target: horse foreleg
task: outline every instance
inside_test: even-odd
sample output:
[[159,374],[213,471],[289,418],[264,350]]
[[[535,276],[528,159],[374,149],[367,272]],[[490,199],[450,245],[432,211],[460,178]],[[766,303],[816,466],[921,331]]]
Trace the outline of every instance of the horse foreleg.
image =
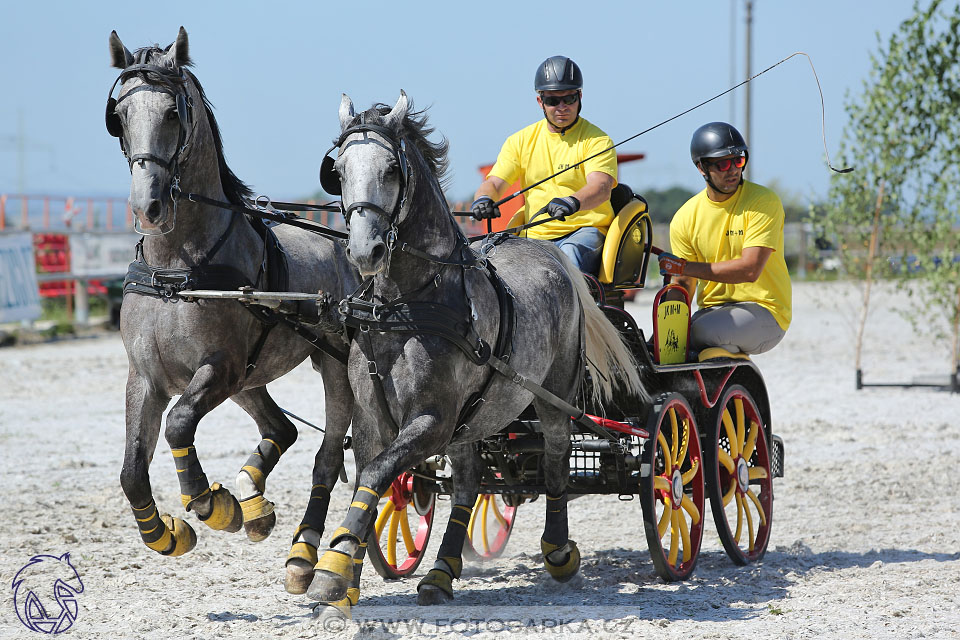
[[353,562],[361,547],[361,542],[366,541],[375,523],[376,507],[380,498],[396,477],[403,471],[411,468],[431,455],[441,452],[450,435],[449,431],[444,432],[440,427],[437,417],[433,415],[420,415],[412,420],[400,433],[396,440],[361,470],[358,477],[358,485],[346,517],[342,524],[332,535],[330,546],[319,559],[314,572],[314,578],[308,590],[308,595],[326,603],[338,602],[344,599],[359,567]]
[[210,485],[203,471],[193,444],[197,426],[201,418],[237,391],[239,386],[239,373],[230,371],[227,365],[214,366],[221,363],[208,361],[198,369],[183,394],[167,415],[165,436],[174,458],[181,490],[181,499],[186,511],[195,511],[202,522],[214,530],[239,531],[243,520],[240,505],[232,494],[218,483]]
[[286,564],[285,588],[288,593],[304,594],[312,580],[329,505],[330,493],[336,482],[344,461],[343,441],[351,421],[354,401],[345,366],[320,352],[313,357],[313,366],[322,373],[325,399],[326,428],[322,444],[315,457],[311,493],[302,522],[297,528]]
[[418,584],[418,604],[423,605],[443,604],[454,599],[452,581],[461,577],[463,563],[462,550],[473,508],[477,500],[480,478],[482,472],[481,463],[475,444],[449,446],[446,453],[452,462],[454,486],[453,504],[448,522],[434,566]]
[[121,486],[132,508],[142,540],[151,549],[164,555],[179,556],[193,549],[196,543],[196,535],[192,528],[181,519],[159,514],[152,493],[149,477],[149,466],[158,440],[162,415],[170,398],[158,396],[131,368],[126,387],[126,439],[124,459],[120,477]]
[[284,452],[297,440],[298,431],[269,395],[265,386],[236,393],[231,399],[248,413],[257,423],[262,439],[237,476],[236,485],[243,517],[243,525],[249,539],[255,542],[267,539],[277,522],[273,504],[264,497],[266,480]]
[[545,482],[547,488],[545,525],[541,543],[545,567],[550,575],[559,582],[567,582],[579,572],[581,557],[575,541],[569,539],[567,509],[567,496],[566,489],[570,470],[569,459],[570,451],[569,426],[569,417],[546,403],[535,403],[537,412],[541,419],[545,441],[545,453],[543,463]]

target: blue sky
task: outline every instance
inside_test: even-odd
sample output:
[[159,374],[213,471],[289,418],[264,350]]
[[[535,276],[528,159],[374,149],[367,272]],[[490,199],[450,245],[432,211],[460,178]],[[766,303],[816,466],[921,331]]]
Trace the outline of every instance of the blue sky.
[[[195,72],[214,105],[230,167],[257,191],[277,199],[302,198],[318,189],[317,172],[322,155],[338,132],[337,108],[343,91],[361,108],[377,101],[394,103],[402,87],[419,107],[429,107],[430,121],[450,142],[453,177],[448,196],[469,199],[480,180],[476,167],[494,160],[505,136],[541,117],[532,88],[534,69],[545,57],[561,54],[573,57],[585,74],[583,114],[618,142],[726,89],[744,78],[744,0],[596,2],[439,2],[208,2],[169,0],[148,3],[58,2],[3,2],[5,28],[0,43],[0,193],[26,192],[81,196],[127,194],[130,176],[117,144],[103,129],[104,102],[117,72],[109,66],[108,36],[114,28],[129,49],[173,42],[180,24],[188,30]],[[878,50],[877,33],[885,41],[913,9],[908,0],[804,0],[754,0],[753,73],[799,50],[811,54],[826,100],[827,143],[834,165],[846,119],[843,107],[848,92],[858,93],[870,69],[869,54]],[[752,82],[751,179],[805,199],[825,196],[829,181],[821,137],[820,99],[807,61],[799,56]],[[689,134],[702,123],[725,119],[743,129],[743,88],[620,147],[619,151],[647,153],[647,159],[622,167],[621,178],[638,192],[677,184],[696,190],[703,184],[688,158]]]

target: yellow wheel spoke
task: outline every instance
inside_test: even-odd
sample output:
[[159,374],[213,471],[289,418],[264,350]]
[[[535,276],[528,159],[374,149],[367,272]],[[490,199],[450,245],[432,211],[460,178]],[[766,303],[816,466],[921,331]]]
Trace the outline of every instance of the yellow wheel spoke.
[[728,453],[721,448],[718,447],[718,459],[719,461],[727,471],[729,474],[733,475],[735,472],[735,465],[733,460]]
[[397,535],[400,517],[405,515],[402,510],[393,512],[390,522],[388,536],[386,540],[387,548],[387,562],[391,565],[397,567]]
[[482,494],[478,496],[476,501],[468,523],[467,534],[472,543],[474,537],[473,533],[477,515],[481,510],[483,503],[489,496]]
[[485,553],[489,553],[490,546],[488,538],[487,517],[490,510],[490,505],[493,499],[491,495],[484,505],[483,511],[481,515],[481,535],[483,548]]
[[375,524],[375,528],[376,538],[379,540],[385,525],[388,519],[395,509],[395,504],[391,501],[388,500],[380,513]]
[[741,495],[738,492],[735,496],[737,509],[737,525],[734,537],[734,541],[739,544],[742,531],[744,505],[743,504]]
[[408,518],[409,510],[405,510],[401,513],[400,526],[400,530],[408,556],[410,556],[414,554],[416,550],[414,539],[412,535]]
[[757,510],[760,517],[760,526],[766,526],[767,522],[766,515],[757,496],[753,491],[748,489],[746,493],[747,495],[755,505]]
[[670,481],[666,478],[662,476],[656,476],[654,479],[654,489],[668,492],[671,491],[671,485]]
[[671,457],[673,461],[679,460],[678,455],[678,446],[679,440],[678,427],[678,423],[675,409],[671,409],[669,412],[671,427],[671,435],[672,437],[670,449]]
[[754,551],[755,534],[753,526],[753,519],[749,508],[749,504],[745,499],[741,498],[744,512],[746,517],[748,536],[748,549],[750,552]]
[[764,479],[768,479],[768,473],[766,469],[762,467],[751,467],[748,471],[749,480]]
[[678,521],[679,517],[679,512],[671,510],[670,542],[670,546],[668,558],[668,563],[672,566],[676,566],[679,548],[678,550],[679,537],[678,532],[679,526]]
[[495,496],[491,496],[489,503],[493,510],[495,516],[501,527],[506,528],[508,525],[506,520],[499,508],[496,502]]
[[759,425],[755,422],[751,420],[750,423],[750,429],[745,442],[743,457],[749,461],[754,451],[759,431]]
[[676,458],[676,464],[681,465],[686,458],[688,450],[690,431],[690,420],[688,419],[683,420],[683,428],[681,445],[680,450]]
[[658,533],[661,540],[665,535],[670,522],[671,515],[673,510],[669,505],[669,500],[665,503],[664,510],[658,523]]
[[670,455],[670,448],[661,430],[657,435],[658,446],[660,446],[664,463],[664,471],[666,475],[670,475],[672,473],[673,461]]
[[686,563],[691,559],[692,553],[690,536],[686,521],[682,514],[678,514],[678,520],[683,548],[683,562]]
[[698,459],[692,461],[690,469],[686,473],[682,474],[682,482],[684,486],[688,485],[693,479],[696,475],[699,469],[700,463]]
[[731,456],[736,456],[740,454],[740,444],[737,439],[734,425],[728,409],[725,409],[722,415],[722,422],[728,438]]
[[681,501],[680,505],[691,517],[692,524],[697,525],[700,521],[700,512],[696,505],[688,496],[684,495]]
[[723,496],[722,501],[725,508],[730,502],[730,501],[734,495],[737,487],[737,481],[735,477],[731,479],[728,490]]
[[745,424],[743,402],[742,398],[735,398],[734,403],[735,403],[736,417],[735,421],[737,432],[737,439],[739,448],[738,453],[742,454],[745,435]]

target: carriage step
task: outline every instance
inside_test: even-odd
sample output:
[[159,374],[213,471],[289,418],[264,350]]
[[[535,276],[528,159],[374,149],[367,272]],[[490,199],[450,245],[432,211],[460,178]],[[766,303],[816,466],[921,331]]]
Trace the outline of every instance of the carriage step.
[[784,477],[784,444],[782,438],[776,435],[772,435],[771,469],[772,474],[774,478],[779,478]]

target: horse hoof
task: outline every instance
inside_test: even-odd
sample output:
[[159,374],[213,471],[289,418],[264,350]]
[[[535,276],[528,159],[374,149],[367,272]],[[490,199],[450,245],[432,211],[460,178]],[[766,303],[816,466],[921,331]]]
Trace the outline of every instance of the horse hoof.
[[[214,483],[210,488],[210,511],[208,515],[200,517],[201,521],[212,529],[235,533],[243,527],[243,513],[239,502],[228,490],[218,483]],[[187,509],[190,510],[193,502],[187,504]]]
[[555,580],[562,583],[568,582],[578,574],[581,562],[581,556],[576,543],[570,539],[564,546],[552,545],[541,540],[541,547],[544,554],[544,564],[550,576]]
[[313,580],[314,574],[314,564],[316,564],[300,558],[291,558],[286,565],[286,571],[284,585],[286,591],[291,594],[300,595],[305,593]]
[[316,570],[315,568],[313,578],[307,590],[307,595],[312,599],[327,603],[338,601],[345,598],[350,581],[339,575],[325,570]]
[[252,542],[259,542],[265,540],[272,532],[276,523],[276,516],[272,511],[269,515],[253,520],[242,522],[247,536]]
[[423,585],[418,591],[417,603],[422,606],[439,605],[445,604],[453,601],[453,597],[440,588],[432,585]]

